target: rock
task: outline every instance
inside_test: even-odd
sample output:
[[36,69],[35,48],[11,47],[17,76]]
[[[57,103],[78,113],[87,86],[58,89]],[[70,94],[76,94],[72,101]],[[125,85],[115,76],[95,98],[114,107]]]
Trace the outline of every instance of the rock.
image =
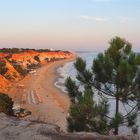
[[136,140],[132,137],[116,136],[106,136],[100,135],[96,133],[84,133],[86,132],[78,133],[68,133],[60,132],[60,130],[58,126],[41,122],[37,121],[30,121],[20,120],[14,117],[10,117],[2,113],[0,115],[0,140]]

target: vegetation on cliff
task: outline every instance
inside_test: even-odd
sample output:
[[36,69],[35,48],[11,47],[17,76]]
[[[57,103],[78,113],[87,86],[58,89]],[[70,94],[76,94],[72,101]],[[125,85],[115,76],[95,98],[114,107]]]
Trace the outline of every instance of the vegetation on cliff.
[[45,52],[50,52],[50,50],[48,49],[36,49],[22,48],[2,48],[1,50],[0,48],[0,52],[7,54],[8,52],[8,54],[21,53],[28,51],[32,51]]
[[[61,51],[63,50],[57,50],[43,49],[38,49],[24,48],[2,48],[1,50],[0,48],[0,52],[6,54],[10,54],[21,53],[29,51],[43,52],[53,52],[51,51],[59,52],[63,52]],[[68,51],[63,51],[64,53],[71,53]]]
[[12,106],[13,108],[13,102],[11,98],[7,95],[2,93],[0,93],[0,114],[2,112],[8,115],[13,115],[14,114],[13,111]]
[[6,70],[8,70],[6,66],[6,61],[5,63],[4,59],[0,59],[0,74],[3,75],[8,71]]

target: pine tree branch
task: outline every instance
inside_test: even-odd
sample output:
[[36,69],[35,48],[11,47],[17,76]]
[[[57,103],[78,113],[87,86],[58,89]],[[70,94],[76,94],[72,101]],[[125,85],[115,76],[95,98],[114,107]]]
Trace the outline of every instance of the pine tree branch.
[[104,94],[112,97],[115,97],[114,94],[109,93],[101,89],[94,85],[95,88]]
[[[129,126],[124,124],[129,122],[127,118],[128,117],[124,118],[126,120],[124,121],[123,122],[122,126]],[[137,114],[138,117],[140,114],[140,112],[138,112],[134,113]]]
[[[127,114],[123,116],[125,120],[125,118],[127,118],[129,114],[130,114],[136,109],[137,105],[135,105]],[[138,112],[138,111],[139,110],[135,111]]]
[[111,97],[113,98],[109,97],[111,98],[107,97],[101,93],[99,95],[103,97],[104,98],[114,100],[117,98],[113,97],[115,98]]
[[135,89],[130,91],[128,94],[128,96],[134,93],[139,90],[140,90],[140,87],[139,87]]
[[112,120],[113,118],[107,115],[105,115],[105,117]]
[[128,113],[128,111],[124,103],[122,103],[124,108],[127,113]]
[[105,87],[110,93],[114,94],[114,92],[110,90],[110,89],[105,83]]
[[130,107],[132,108],[134,107],[127,102],[126,104]]

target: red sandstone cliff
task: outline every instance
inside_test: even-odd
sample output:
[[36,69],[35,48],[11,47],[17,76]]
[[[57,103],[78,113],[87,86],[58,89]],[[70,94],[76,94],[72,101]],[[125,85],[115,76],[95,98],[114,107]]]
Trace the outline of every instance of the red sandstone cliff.
[[73,54],[69,52],[57,51],[48,51],[50,52],[44,51],[45,52],[41,51],[42,52],[35,50],[26,50],[21,52],[15,53],[5,53],[0,52],[0,62],[2,62],[2,65],[0,65],[0,68],[4,67],[6,68],[6,72],[2,73],[0,73],[0,91],[3,91],[8,89],[10,85],[10,83],[15,82],[20,80],[31,70],[38,67],[39,66],[43,64],[46,64],[51,61],[56,61],[56,60],[69,58],[73,56]]

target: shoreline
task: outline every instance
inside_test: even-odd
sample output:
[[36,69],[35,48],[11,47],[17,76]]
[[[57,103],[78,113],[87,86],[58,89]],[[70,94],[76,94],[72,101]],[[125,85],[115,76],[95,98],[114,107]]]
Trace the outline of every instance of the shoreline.
[[55,86],[55,83],[57,79],[58,79],[60,75],[57,71],[57,69],[65,64],[65,63],[73,61],[76,59],[76,55],[72,56],[74,57],[68,59],[56,61],[48,63],[37,69],[36,70],[36,75],[28,74],[23,80],[18,82],[18,84],[20,84],[24,85],[24,88],[22,89],[17,88],[16,86],[14,87],[8,92],[14,101],[14,103],[20,105],[20,107],[25,108],[33,113],[31,115],[24,118],[24,119],[29,120],[35,120],[42,121],[53,124],[58,125],[62,131],[67,132],[67,121],[66,119],[68,112],[70,104],[70,99],[67,94],[60,89]]
[[[73,58],[63,60],[57,61],[50,63],[50,65],[48,65],[48,70],[49,70],[46,74],[46,81],[44,80],[44,87],[45,89],[45,86],[47,91],[48,89],[48,88],[51,90],[52,90],[52,89],[50,89],[51,88],[53,87],[53,91],[54,94],[57,94],[57,99],[59,99],[58,102],[61,100],[64,101],[66,100],[62,100],[65,99],[65,97],[68,98],[69,102],[70,101],[70,99],[68,95],[62,90],[55,85],[55,84],[57,80],[61,75],[57,72],[57,69],[63,66],[67,63],[75,60],[75,57]],[[70,103],[67,105],[69,106],[60,106],[62,107],[64,112],[67,112],[69,109]],[[51,77],[48,81],[47,79],[47,75],[48,77],[50,73],[51,75]],[[51,84],[52,87],[51,87],[47,87]],[[59,104],[63,104],[63,102],[62,102]],[[52,93],[49,95],[52,96]],[[61,98],[60,97],[60,95],[62,95]],[[60,99],[62,98],[63,98],[64,99]],[[48,93],[50,93],[49,91]],[[47,82],[49,83],[46,83]]]

